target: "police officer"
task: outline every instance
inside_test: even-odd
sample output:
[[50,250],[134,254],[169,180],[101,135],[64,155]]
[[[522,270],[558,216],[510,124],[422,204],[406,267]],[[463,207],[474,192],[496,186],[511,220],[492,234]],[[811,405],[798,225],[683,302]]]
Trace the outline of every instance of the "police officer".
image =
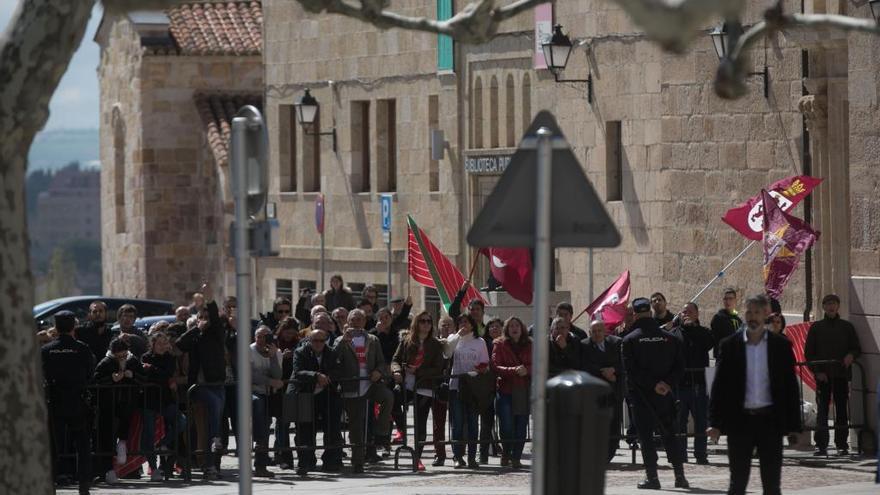
[[675,488],[690,488],[684,474],[682,461],[676,440],[677,426],[673,388],[681,379],[684,373],[685,360],[681,341],[662,329],[651,313],[651,302],[646,298],[637,298],[632,302],[635,320],[632,331],[623,339],[623,358],[624,364],[646,471],[646,479],[636,486],[640,489],[661,489],[657,473],[657,455],[652,436],[656,428],[661,434],[669,462],[674,466]]
[[55,315],[55,327],[59,335],[58,339],[44,346],[41,351],[44,376],[49,388],[48,394],[53,453],[53,474],[57,476],[60,450],[58,446],[63,445],[66,431],[70,435],[77,453],[77,469],[80,494],[88,494],[92,477],[90,453],[88,421],[88,409],[83,396],[93,372],[95,358],[87,345],[75,339],[73,333],[76,322],[74,314],[69,311],[61,311]]

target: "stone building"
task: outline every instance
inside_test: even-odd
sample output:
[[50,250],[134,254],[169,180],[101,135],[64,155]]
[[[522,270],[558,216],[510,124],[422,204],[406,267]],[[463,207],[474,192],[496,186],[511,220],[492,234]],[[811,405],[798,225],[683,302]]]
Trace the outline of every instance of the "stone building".
[[103,274],[105,294],[161,298],[181,301],[208,279],[221,295],[231,278],[227,252],[227,229],[232,210],[227,151],[230,119],[242,104],[262,105],[263,80],[262,49],[262,9],[259,1],[213,3],[203,2],[180,5],[166,12],[135,12],[118,17],[105,14],[94,40],[101,46],[101,62],[98,70],[101,92],[101,125]]
[[[685,54],[668,54],[643,36],[622,10],[610,2],[556,2],[551,16],[573,37],[586,42],[572,53],[564,78],[593,80],[590,102],[586,83],[557,83],[549,70],[536,69],[535,13],[528,12],[506,22],[495,40],[479,46],[453,44],[434,35],[396,30],[382,31],[350,18],[308,15],[295,2],[265,0],[266,111],[271,133],[270,201],[275,202],[282,227],[282,252],[279,258],[258,261],[258,302],[267,303],[274,296],[319,284],[319,237],[313,228],[314,202],[323,193],[327,212],[327,275],[338,273],[357,285],[385,281],[385,247],[381,241],[379,193],[393,193],[392,276],[393,293],[412,293],[418,305],[433,306],[434,292],[410,285],[406,275],[405,214],[410,212],[436,243],[465,272],[476,254],[464,237],[534,114],[543,108],[552,111],[624,238],[619,248],[590,252],[584,248],[555,250],[556,289],[570,292],[573,305],[583,308],[625,269],[631,269],[634,296],[662,290],[675,311],[749,243],[720,220],[724,212],[781,178],[806,172],[825,181],[794,215],[809,218],[822,235],[810,258],[788,285],[781,303],[791,322],[804,313],[821,318],[821,295],[833,291],[844,300],[842,311],[859,326],[869,377],[880,373],[877,342],[880,336],[880,220],[877,216],[878,40],[861,34],[787,33],[754,48],[751,71],[770,75],[750,77],[748,95],[733,102],[717,97],[711,85],[719,62],[709,35],[698,37]],[[731,285],[748,294],[762,290],[760,243],[699,299],[706,320],[720,304],[722,287]],[[293,103],[307,89],[321,102],[320,131],[336,133],[334,137],[307,134],[295,121]],[[440,0],[433,2],[392,1],[392,9],[412,16],[448,16],[467,2]],[[869,8],[823,0],[803,2],[804,10],[870,17]],[[442,129],[448,143],[443,160],[431,161],[429,132]],[[744,24],[759,21],[764,4],[750,1]],[[483,281],[488,269],[480,260],[477,281]],[[801,2],[788,1],[787,9],[800,12]]]

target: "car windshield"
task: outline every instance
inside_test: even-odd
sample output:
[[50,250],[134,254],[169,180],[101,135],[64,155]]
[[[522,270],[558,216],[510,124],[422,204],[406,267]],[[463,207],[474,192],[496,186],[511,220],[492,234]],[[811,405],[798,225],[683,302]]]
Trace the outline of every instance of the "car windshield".
[[49,301],[47,302],[41,303],[33,307],[33,315],[36,315],[42,313],[51,308],[60,304],[56,301]]

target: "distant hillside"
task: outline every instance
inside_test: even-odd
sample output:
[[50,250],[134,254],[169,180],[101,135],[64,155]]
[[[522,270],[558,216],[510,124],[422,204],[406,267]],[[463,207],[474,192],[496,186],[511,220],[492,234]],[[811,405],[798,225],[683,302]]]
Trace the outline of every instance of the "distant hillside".
[[43,170],[57,170],[72,162],[79,162],[84,168],[99,167],[99,129],[73,129],[71,130],[59,130],[43,131],[37,135],[31,148],[29,156],[28,171]]

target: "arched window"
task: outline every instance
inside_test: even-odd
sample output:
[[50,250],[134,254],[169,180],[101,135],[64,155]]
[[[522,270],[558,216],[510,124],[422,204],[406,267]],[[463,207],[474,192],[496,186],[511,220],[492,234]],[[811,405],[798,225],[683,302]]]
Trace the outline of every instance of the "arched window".
[[514,79],[512,74],[508,74],[506,82],[505,97],[505,113],[506,147],[511,148],[515,146],[516,136],[515,121],[515,94]]
[[483,147],[483,108],[482,81],[478,76],[475,80],[472,97],[471,119],[472,135],[472,148],[478,149]]
[[521,135],[525,133],[532,121],[531,100],[531,87],[529,74],[527,73],[523,77],[522,94],[522,101],[521,105],[522,109],[522,124],[523,126]]
[[500,144],[499,139],[499,90],[497,77],[492,76],[490,83],[490,123],[490,148],[498,148]]
[[125,189],[126,161],[126,135],[125,124],[118,107],[113,109],[112,117],[113,139],[113,184],[115,221],[116,227],[116,233],[126,233]]

